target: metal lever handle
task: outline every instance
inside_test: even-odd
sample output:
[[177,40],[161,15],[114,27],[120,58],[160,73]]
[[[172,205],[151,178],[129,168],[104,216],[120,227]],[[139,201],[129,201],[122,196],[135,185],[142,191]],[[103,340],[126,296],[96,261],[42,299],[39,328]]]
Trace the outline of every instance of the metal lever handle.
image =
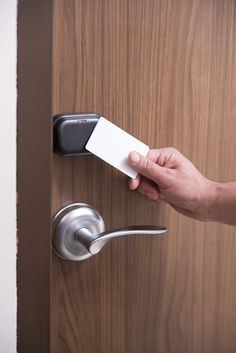
[[125,236],[135,234],[158,235],[167,231],[167,228],[160,226],[134,226],[116,229],[111,231],[105,231],[105,228],[103,220],[99,213],[92,207],[86,204],[80,203],[75,203],[65,207],[56,214],[53,220],[53,248],[57,255],[62,258],[76,261],[80,261],[92,256],[92,255],[97,254],[110,239],[121,236]]
[[157,226],[128,226],[130,227],[116,229],[111,231],[106,231],[98,234],[94,236],[87,228],[82,228],[77,231],[75,235],[75,239],[84,245],[92,255],[97,254],[110,239],[117,237],[138,234],[153,235],[157,235],[166,232],[167,229],[165,227]]

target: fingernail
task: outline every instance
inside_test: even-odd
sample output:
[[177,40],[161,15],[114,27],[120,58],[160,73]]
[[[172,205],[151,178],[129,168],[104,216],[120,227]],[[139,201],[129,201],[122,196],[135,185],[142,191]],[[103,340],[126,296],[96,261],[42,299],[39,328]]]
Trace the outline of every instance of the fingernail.
[[129,155],[129,159],[130,163],[135,165],[136,164],[139,162],[140,158],[139,154],[136,152],[131,152]]

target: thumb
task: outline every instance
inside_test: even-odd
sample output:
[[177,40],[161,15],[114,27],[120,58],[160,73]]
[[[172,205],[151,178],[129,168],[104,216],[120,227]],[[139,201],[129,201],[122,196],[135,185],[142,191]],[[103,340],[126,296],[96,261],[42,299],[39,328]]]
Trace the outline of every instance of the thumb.
[[134,151],[131,151],[128,156],[128,160],[131,166],[138,172],[142,175],[150,179],[159,184],[166,184],[166,180],[167,182],[169,178],[169,173],[167,172],[167,168],[162,167],[157,164],[150,159]]

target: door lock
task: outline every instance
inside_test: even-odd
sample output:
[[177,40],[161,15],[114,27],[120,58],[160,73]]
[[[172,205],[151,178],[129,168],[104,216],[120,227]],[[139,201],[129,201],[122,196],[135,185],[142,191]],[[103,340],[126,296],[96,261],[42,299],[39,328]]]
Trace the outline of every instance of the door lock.
[[74,203],[62,208],[55,216],[53,220],[53,248],[55,253],[60,257],[67,260],[80,261],[88,258],[98,253],[111,238],[136,234],[157,235],[161,234],[167,231],[167,228],[160,226],[130,226],[109,231],[105,231],[105,227],[103,219],[96,209],[84,203]]
[[54,152],[61,155],[66,156],[79,155],[90,154],[90,152],[85,149],[86,144],[96,125],[100,117],[100,116],[94,113],[72,113],[70,114],[61,114],[54,116],[53,121],[53,142]]

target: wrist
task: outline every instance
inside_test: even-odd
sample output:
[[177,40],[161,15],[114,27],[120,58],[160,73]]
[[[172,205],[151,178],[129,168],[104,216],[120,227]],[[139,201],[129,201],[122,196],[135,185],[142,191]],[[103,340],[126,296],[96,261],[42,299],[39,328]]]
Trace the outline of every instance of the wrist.
[[232,225],[236,225],[236,182],[234,181],[232,182],[212,182],[211,195],[208,209],[209,211],[209,220],[213,221],[227,224]]
[[205,208],[204,206],[205,212],[205,220],[208,221],[214,221],[215,219],[215,206],[217,202],[219,192],[220,184],[219,182],[213,181],[208,179],[207,181],[207,185],[205,195]]
[[217,221],[217,205],[221,188],[222,188],[222,183],[214,181],[209,180],[208,190],[206,199],[206,212],[207,220],[210,221]]

